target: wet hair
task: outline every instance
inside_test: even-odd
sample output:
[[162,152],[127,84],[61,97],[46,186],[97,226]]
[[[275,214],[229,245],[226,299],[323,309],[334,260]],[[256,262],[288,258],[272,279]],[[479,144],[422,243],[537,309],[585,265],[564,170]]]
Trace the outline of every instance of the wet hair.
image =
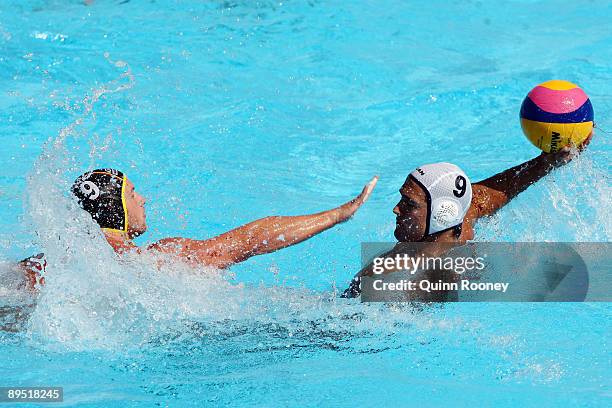
[[120,231],[127,232],[128,228],[127,207],[126,209],[125,194],[126,176],[118,170],[106,168],[107,169],[97,169],[83,174],[76,179],[71,189],[72,194],[76,197],[80,206],[91,215],[101,228]]

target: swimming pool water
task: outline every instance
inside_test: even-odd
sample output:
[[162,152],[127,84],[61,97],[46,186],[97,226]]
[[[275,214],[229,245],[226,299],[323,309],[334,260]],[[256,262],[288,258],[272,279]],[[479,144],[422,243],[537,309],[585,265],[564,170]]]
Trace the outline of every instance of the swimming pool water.
[[[610,404],[610,306],[606,303],[564,304],[453,304],[416,310],[403,306],[366,305],[336,297],[360,266],[360,243],[392,240],[397,190],[415,165],[444,160],[458,164],[475,181],[534,157],[538,152],[521,134],[518,113],[523,96],[536,84],[556,77],[576,82],[590,95],[600,130],[583,156],[522,194],[495,217],[477,225],[477,241],[610,241],[612,230],[609,142],[612,68],[611,3],[594,1],[419,2],[381,1],[92,1],[3,1],[0,5],[0,258],[4,263],[44,250],[50,258],[46,287],[26,327],[16,333],[0,331],[0,385],[63,385],[66,405],[107,406],[293,405],[308,406],[472,406],[606,406]],[[98,238],[85,239],[77,233],[88,220],[73,216],[61,192],[76,175],[97,165],[123,169],[147,198],[149,232],[138,240],[143,244],[166,236],[209,237],[262,216],[317,212],[340,204],[354,196],[374,173],[381,177],[373,196],[351,221],[297,246],[248,261],[231,269],[232,275],[201,276],[178,266],[159,272],[147,262],[117,262]],[[15,302],[14,293],[2,288],[1,303]]]

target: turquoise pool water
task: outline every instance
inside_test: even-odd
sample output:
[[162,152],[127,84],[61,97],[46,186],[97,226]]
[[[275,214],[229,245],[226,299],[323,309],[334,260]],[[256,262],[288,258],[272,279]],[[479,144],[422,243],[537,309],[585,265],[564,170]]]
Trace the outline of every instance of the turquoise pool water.
[[[451,304],[422,310],[362,304],[336,297],[360,266],[360,243],[392,240],[397,190],[410,170],[423,162],[452,161],[475,181],[534,157],[538,152],[521,134],[518,116],[521,100],[534,85],[556,77],[580,84],[590,96],[600,130],[584,155],[527,191],[495,217],[477,226],[477,241],[611,241],[610,137],[612,58],[611,4],[604,2],[578,1],[434,2],[364,1],[92,1],[3,1],[0,5],[0,252],[0,304],[13,306],[32,303],[10,289],[8,262],[44,250],[48,256],[47,284],[27,322],[18,332],[0,331],[0,386],[63,385],[66,406],[383,406],[610,406],[610,304]],[[315,212],[338,205],[355,195],[374,173],[381,177],[371,199],[350,222],[294,247],[232,267],[231,274],[201,274],[174,266],[158,272],[147,259],[115,261],[99,236],[89,238],[80,232],[88,220],[73,212],[63,192],[76,175],[97,165],[123,169],[147,198],[149,231],[139,243],[179,235],[203,239],[262,216]]]

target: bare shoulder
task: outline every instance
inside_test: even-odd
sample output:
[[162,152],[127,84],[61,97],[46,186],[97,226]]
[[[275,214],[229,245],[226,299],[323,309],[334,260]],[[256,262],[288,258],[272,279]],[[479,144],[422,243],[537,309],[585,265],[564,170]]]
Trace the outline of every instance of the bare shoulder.
[[482,217],[491,215],[504,204],[508,201],[507,196],[502,192],[487,186],[479,183],[472,184],[472,199],[470,207],[466,215],[465,220],[470,221],[474,221]]

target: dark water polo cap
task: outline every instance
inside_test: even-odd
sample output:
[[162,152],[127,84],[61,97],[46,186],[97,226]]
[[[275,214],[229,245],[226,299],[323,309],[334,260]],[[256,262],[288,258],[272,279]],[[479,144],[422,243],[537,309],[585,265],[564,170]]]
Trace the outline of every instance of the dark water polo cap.
[[116,231],[127,232],[128,228],[128,217],[125,196],[126,176],[120,171],[113,169],[97,169],[79,176],[75,181],[71,189],[72,193],[77,197],[80,206],[91,215],[101,228]]

